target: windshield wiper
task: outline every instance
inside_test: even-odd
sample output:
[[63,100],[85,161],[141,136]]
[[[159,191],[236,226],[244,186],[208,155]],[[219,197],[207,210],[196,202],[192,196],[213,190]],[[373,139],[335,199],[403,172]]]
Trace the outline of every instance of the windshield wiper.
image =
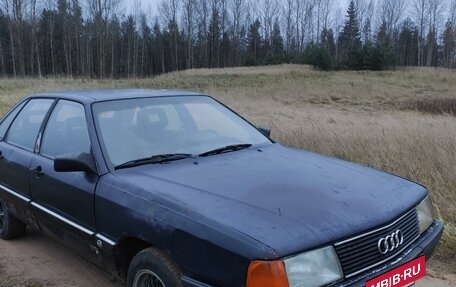
[[234,145],[230,145],[218,148],[202,153],[198,155],[200,157],[204,157],[212,155],[220,154],[225,152],[236,151],[248,148],[252,146],[252,144],[232,144]]
[[114,167],[115,170],[127,168],[134,167],[141,165],[150,164],[158,164],[167,162],[180,160],[182,159],[189,158],[193,156],[192,154],[178,153],[174,153],[176,154],[162,154],[144,158],[134,160],[123,163]]

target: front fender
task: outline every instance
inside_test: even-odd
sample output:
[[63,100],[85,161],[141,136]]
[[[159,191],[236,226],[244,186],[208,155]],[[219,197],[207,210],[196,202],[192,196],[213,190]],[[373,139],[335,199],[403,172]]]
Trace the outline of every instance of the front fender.
[[[192,278],[218,286],[243,286],[245,282],[245,276],[248,265],[251,260],[259,258],[270,258],[274,256],[274,251],[254,239],[211,220],[212,219],[200,217],[197,212],[189,210],[184,206],[166,200],[152,191],[139,189],[135,185],[119,181],[115,176],[108,174],[100,179],[96,192],[95,207],[96,225],[98,234],[114,245],[122,238],[129,237],[136,238],[150,243],[150,245],[167,252],[180,267],[184,273],[184,277]],[[113,246],[108,246],[102,249],[110,263],[108,266],[112,266],[112,255]]]

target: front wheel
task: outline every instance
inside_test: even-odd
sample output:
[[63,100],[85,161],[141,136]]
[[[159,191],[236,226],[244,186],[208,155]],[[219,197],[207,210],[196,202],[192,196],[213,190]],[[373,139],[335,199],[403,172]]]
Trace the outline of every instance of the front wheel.
[[127,278],[127,287],[184,287],[181,280],[182,274],[177,265],[164,253],[154,248],[147,248],[136,255],[131,262],[129,268]]
[[6,240],[14,239],[22,236],[25,232],[26,228],[26,224],[15,218],[9,211],[6,205],[0,197],[0,238]]

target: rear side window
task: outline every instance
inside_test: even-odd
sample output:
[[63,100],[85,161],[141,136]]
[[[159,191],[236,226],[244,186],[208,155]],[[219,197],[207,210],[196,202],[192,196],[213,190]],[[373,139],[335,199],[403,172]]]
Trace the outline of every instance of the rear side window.
[[16,146],[26,149],[26,150],[33,151],[40,128],[45,117],[54,100],[50,99],[32,99],[27,103],[14,120],[7,133],[5,141]]
[[84,106],[75,102],[64,100],[60,100],[54,109],[48,121],[44,134],[40,152],[42,155],[53,158],[64,155],[79,155],[82,153],[90,153],[90,143],[86,121]]
[[12,110],[1,122],[0,127],[0,140],[3,140],[8,129],[12,122],[15,118],[16,116],[25,104],[27,102],[25,101],[23,102]]

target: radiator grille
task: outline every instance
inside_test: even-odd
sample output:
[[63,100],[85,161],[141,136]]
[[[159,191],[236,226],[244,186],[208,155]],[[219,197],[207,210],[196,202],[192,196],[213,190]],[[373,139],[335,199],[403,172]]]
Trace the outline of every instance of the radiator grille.
[[[367,233],[356,236],[351,239],[346,240],[339,243],[335,244],[335,249],[339,259],[342,268],[346,277],[353,276],[373,267],[381,264],[393,258],[400,253],[414,241],[419,237],[419,225],[417,211],[414,209],[394,222]],[[378,240],[391,234],[400,229],[404,237],[403,243],[396,249],[385,254],[381,254],[378,249]]]

